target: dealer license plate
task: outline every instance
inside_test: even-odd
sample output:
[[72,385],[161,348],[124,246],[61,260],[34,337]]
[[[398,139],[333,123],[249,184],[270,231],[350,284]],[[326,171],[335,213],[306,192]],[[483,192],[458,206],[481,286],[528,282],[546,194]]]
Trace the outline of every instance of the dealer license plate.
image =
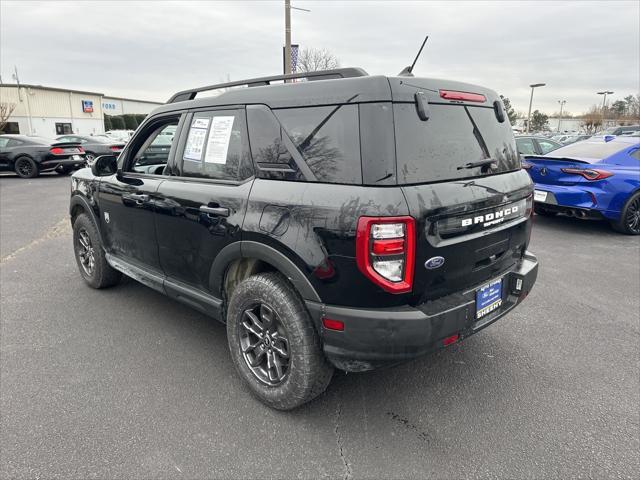
[[534,192],[534,201],[541,202],[546,202],[546,201],[548,193],[549,192],[536,190]]
[[483,286],[476,291],[476,318],[479,319],[500,308],[502,304],[502,279],[498,279],[493,281],[490,283]]

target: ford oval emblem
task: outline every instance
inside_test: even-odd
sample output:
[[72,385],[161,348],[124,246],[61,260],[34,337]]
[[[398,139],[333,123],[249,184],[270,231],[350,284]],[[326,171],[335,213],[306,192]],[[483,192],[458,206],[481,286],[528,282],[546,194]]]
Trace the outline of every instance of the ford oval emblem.
[[426,269],[436,269],[442,266],[445,262],[445,261],[444,257],[440,256],[436,256],[427,260],[424,265]]

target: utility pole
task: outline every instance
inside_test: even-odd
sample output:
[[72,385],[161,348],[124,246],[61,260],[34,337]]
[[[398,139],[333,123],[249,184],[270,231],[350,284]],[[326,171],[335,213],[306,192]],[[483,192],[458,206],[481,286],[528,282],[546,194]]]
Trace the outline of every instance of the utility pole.
[[610,95],[614,93],[613,91],[604,91],[600,92],[597,92],[598,95],[603,95],[602,116],[602,130],[604,130],[605,126],[605,113],[606,99],[607,95]]
[[560,132],[560,129],[562,118],[563,107],[566,102],[566,100],[561,100],[563,101],[558,100],[558,102],[560,105],[560,117],[558,123],[557,132]]
[[284,61],[283,63],[284,67],[284,74],[287,75],[293,73],[292,70],[291,59],[292,55],[291,52],[292,48],[291,41],[291,10],[297,10],[307,12],[311,12],[311,10],[297,7],[291,7],[291,0],[285,0],[285,34]]
[[[30,135],[33,134],[32,120],[29,102],[29,92],[26,92],[26,109],[28,122],[29,132]],[[21,87],[18,73],[17,66],[14,65],[14,73],[12,74],[13,78],[16,82],[18,94],[19,102],[23,102],[21,91]]]
[[292,73],[291,70],[291,0],[285,0],[285,36],[284,69],[284,74],[287,75]]
[[534,89],[538,87],[542,87],[546,85],[545,83],[540,83],[536,84],[530,84],[531,90],[530,102],[529,107],[527,121],[527,133],[531,132],[530,131],[531,116],[532,102]]

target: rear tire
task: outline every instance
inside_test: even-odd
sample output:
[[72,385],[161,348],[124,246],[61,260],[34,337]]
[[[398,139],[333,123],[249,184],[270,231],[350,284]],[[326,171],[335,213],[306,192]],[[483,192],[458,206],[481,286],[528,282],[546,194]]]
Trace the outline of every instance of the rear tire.
[[229,304],[227,316],[227,335],[231,356],[237,371],[257,398],[270,407],[280,410],[289,410],[304,404],[324,392],[332,377],[333,368],[327,361],[322,351],[320,339],[302,300],[287,280],[280,273],[271,272],[254,275],[244,280],[235,288]]
[[557,215],[557,212],[549,210],[543,207],[535,205],[534,208],[535,213],[539,215],[549,217],[553,217]]
[[612,221],[611,225],[613,229],[621,233],[629,235],[640,235],[640,192],[637,192],[629,198],[621,212],[620,219],[617,221]]
[[92,220],[87,214],[83,213],[78,216],[73,225],[73,242],[76,261],[81,274],[86,283],[93,288],[98,289],[109,287],[118,283],[123,275],[120,272],[114,269],[108,264],[98,231]]
[[36,178],[39,174],[39,168],[35,161],[29,157],[23,156],[16,159],[14,165],[14,169],[17,175],[22,178]]

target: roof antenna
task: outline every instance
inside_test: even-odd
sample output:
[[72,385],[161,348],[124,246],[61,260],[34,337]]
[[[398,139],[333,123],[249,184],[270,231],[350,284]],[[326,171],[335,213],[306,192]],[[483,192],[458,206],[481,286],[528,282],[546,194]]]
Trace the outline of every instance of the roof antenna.
[[410,66],[405,67],[399,74],[399,76],[413,76],[412,71],[425,45],[429,37],[427,34],[413,62]]

